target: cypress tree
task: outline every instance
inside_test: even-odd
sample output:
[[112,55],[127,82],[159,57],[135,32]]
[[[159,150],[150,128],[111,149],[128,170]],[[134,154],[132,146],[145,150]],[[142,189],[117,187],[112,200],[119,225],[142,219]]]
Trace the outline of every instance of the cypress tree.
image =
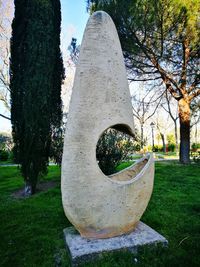
[[21,165],[21,170],[26,185],[25,190],[29,194],[34,194],[38,180],[39,175],[47,171],[48,159],[51,142],[51,134],[54,128],[59,127],[62,119],[61,86],[64,75],[64,71],[60,47],[60,31],[61,19],[60,0],[15,0],[15,14],[12,25],[11,50],[10,75],[11,105],[11,115],[12,129],[14,144],[14,154],[17,160]]

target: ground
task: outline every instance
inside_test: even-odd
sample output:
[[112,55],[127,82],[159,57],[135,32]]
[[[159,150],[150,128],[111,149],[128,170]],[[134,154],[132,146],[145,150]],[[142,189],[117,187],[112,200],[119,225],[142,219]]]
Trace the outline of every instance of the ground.
[[[13,197],[13,193],[23,187],[23,183],[18,167],[0,167],[0,266],[5,267],[32,267],[69,266],[69,261],[65,247],[62,230],[66,227],[70,225],[63,212],[61,200],[60,185],[60,168],[52,165],[49,169],[49,173],[42,181],[54,182],[54,187],[39,192],[34,196],[25,199]],[[101,267],[143,266],[150,267],[174,266],[189,267],[200,266],[200,260],[199,256],[200,246],[200,199],[199,195],[200,189],[200,167],[196,165],[187,166],[183,166],[175,162],[156,162],[155,184],[153,194],[148,207],[142,218],[144,222],[166,237],[169,242],[169,246],[167,250],[159,247],[155,250],[150,252],[148,248],[142,249],[138,256],[134,256],[127,252],[121,253],[115,253],[111,256],[105,254],[100,260],[82,266]]]

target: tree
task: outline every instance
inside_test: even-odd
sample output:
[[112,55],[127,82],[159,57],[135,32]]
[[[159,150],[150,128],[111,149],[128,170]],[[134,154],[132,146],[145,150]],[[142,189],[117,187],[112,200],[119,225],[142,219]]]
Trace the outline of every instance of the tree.
[[178,102],[180,127],[180,161],[183,163],[189,163],[190,139],[190,129],[191,105],[195,98],[200,95],[200,74],[199,65],[200,45],[199,8],[199,0],[135,0],[137,1],[128,0],[116,1],[118,0],[103,1],[93,0],[87,2],[91,10],[105,10],[111,15],[117,28],[123,51],[130,80],[137,80],[162,81],[163,85]]
[[62,59],[60,49],[60,25],[61,21],[60,0],[34,0],[30,1],[22,0],[15,0],[15,14],[12,25],[11,52],[10,75],[11,105],[11,114],[12,130],[14,145],[14,154],[21,166],[21,171],[25,181],[25,191],[29,194],[34,194],[39,176],[47,171],[48,159],[51,142],[51,134],[54,128],[59,128],[62,116],[61,89],[61,84],[64,77],[64,72]]
[[60,166],[61,166],[63,150],[64,142],[64,137],[66,126],[67,119],[68,113],[64,113],[63,111],[63,118],[61,123],[60,128],[55,128],[52,132],[51,143],[50,154],[50,158],[53,159],[54,162]]
[[160,135],[162,141],[163,151],[165,154],[166,150],[166,140],[165,140],[166,138],[165,137],[169,127],[168,120],[164,121],[166,120],[162,121],[164,120],[159,117],[161,116],[157,116],[156,121],[156,127]]
[[68,49],[70,53],[70,57],[73,63],[76,65],[79,57],[80,49],[80,45],[77,45],[77,40],[76,38],[72,38],[70,45],[69,44]]
[[175,141],[176,147],[176,155],[178,152],[178,129],[177,125],[178,115],[178,111],[176,105],[175,106],[175,112],[174,112],[172,107],[174,107],[174,105],[171,105],[171,103],[173,100],[176,101],[172,97],[168,91],[166,91],[166,96],[165,94],[166,98],[165,96],[166,103],[163,103],[162,106],[164,110],[168,113],[174,124]]
[[161,101],[163,94],[164,93],[159,94],[159,92],[153,92],[151,87],[147,89],[144,92],[144,82],[142,82],[142,85],[139,89],[139,96],[136,96],[136,94],[132,96],[132,103],[133,115],[138,121],[140,125],[140,144],[142,150],[145,142],[144,135],[144,125],[155,113]]

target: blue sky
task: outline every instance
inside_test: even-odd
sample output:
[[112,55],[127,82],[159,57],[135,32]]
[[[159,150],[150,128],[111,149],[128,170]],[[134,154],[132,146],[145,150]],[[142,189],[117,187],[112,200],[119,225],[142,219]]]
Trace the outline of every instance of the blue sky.
[[[86,1],[84,0],[61,0],[62,23],[61,30],[61,37],[62,49],[63,53],[66,53],[72,37],[78,38],[77,39],[77,43],[80,44],[82,39],[83,34],[89,15],[86,11]],[[11,126],[10,121],[7,120],[0,117],[0,131],[11,131]],[[9,114],[5,112],[5,109],[1,102],[0,105],[0,113],[2,113],[6,115],[10,115]]]
[[74,36],[73,37],[77,38],[79,44],[81,41],[82,37],[87,20],[89,16],[87,12],[86,11],[86,1],[84,0],[61,0],[62,20],[62,34],[67,35],[67,36],[72,35],[72,29],[74,30],[73,34]]
[[77,40],[77,45],[80,44],[83,36],[84,31],[89,15],[86,10],[86,4],[85,0],[61,0],[62,19],[61,32],[61,49],[64,55],[68,54],[69,52],[67,49],[69,45],[71,42],[72,37],[76,38]]

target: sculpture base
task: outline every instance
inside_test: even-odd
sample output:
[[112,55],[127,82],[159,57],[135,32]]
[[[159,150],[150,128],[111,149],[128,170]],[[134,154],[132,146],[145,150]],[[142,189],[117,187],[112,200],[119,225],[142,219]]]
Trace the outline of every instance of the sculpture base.
[[158,244],[162,244],[163,246],[167,246],[168,242],[164,237],[151,228],[145,224],[140,221],[134,231],[129,234],[124,235],[106,239],[88,239],[81,237],[79,233],[75,229],[74,227],[69,227],[63,230],[64,232],[64,236],[68,252],[69,252],[71,260],[71,266],[75,267],[82,263],[90,261],[99,256],[103,253],[118,251],[126,249],[136,254],[139,247],[147,245],[154,246]]

